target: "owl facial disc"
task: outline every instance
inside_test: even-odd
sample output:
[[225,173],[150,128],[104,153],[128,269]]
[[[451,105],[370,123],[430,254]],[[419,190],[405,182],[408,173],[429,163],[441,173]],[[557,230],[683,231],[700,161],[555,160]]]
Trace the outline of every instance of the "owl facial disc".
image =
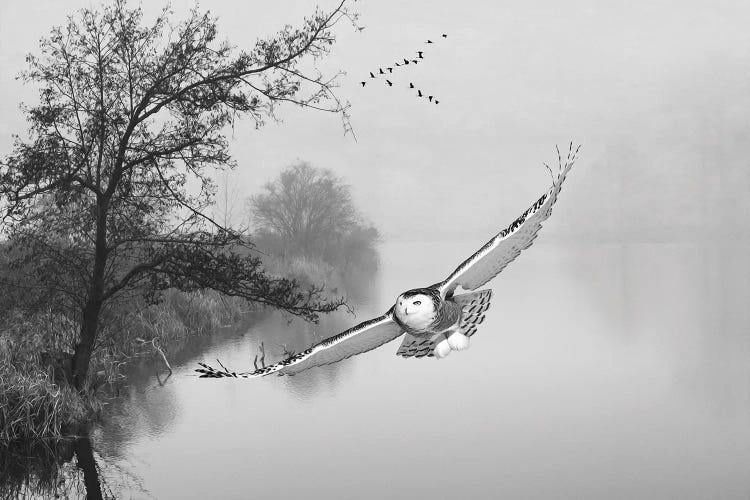
[[395,314],[399,321],[405,325],[416,330],[425,330],[435,321],[436,313],[435,305],[432,298],[428,294],[406,292],[398,297],[395,307]]

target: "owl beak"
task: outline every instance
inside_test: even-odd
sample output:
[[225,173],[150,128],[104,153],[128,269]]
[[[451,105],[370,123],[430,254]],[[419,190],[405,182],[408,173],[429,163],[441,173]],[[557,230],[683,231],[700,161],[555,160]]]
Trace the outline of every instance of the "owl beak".
[[408,309],[406,306],[404,309],[404,314],[408,314]]

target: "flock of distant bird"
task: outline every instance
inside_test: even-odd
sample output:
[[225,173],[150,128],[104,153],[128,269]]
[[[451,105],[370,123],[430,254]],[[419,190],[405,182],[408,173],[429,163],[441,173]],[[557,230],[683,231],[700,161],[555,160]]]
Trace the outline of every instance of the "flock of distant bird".
[[[394,72],[394,67],[404,67],[411,64],[416,65],[423,61],[424,57],[424,51],[417,51],[417,55],[414,59],[403,58],[403,63],[398,61],[394,63],[394,66],[389,66],[384,69],[381,67],[375,72],[371,71],[369,74],[370,79],[377,79],[381,77],[381,75],[389,77],[389,78],[385,78],[385,84],[390,87],[394,87],[394,83],[389,79],[391,74]],[[411,82],[409,82],[408,88],[411,89],[416,90],[416,96],[419,98],[425,98],[430,102],[438,105],[440,101],[432,95],[428,95],[424,93]],[[363,88],[367,85],[368,81],[366,80],[360,82]],[[429,44],[435,43],[429,39],[424,43]],[[447,38],[447,34],[442,34],[441,38]]]

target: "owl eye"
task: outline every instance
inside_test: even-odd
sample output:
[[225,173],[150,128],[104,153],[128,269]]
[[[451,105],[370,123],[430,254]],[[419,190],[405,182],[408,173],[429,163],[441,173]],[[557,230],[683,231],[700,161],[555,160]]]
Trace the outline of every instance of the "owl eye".
[[417,306],[421,305],[421,301],[414,301],[413,304]]

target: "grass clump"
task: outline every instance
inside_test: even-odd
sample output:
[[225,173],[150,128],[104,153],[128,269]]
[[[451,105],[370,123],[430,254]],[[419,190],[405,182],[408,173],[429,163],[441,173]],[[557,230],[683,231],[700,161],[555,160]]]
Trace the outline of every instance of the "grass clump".
[[60,436],[73,432],[99,412],[100,405],[93,397],[80,393],[65,385],[59,386],[51,381],[46,373],[39,371],[32,373],[23,373],[12,367],[2,367],[0,371],[0,443],[20,440],[39,439]]
[[17,312],[9,316],[0,332],[0,442],[20,440],[46,438],[70,433],[98,413],[100,406],[95,399],[86,394],[81,394],[63,384],[55,384],[53,371],[42,364],[44,353],[60,349],[66,338],[72,335],[72,324],[64,318],[46,311],[27,316]]

